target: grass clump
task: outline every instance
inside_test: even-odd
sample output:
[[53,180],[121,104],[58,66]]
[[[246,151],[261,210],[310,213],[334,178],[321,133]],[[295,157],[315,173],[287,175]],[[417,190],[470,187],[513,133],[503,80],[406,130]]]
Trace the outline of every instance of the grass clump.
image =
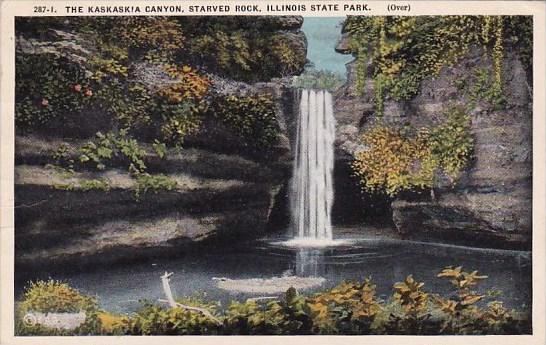
[[158,193],[160,191],[171,191],[177,188],[178,184],[177,181],[164,174],[158,174],[154,175],[146,173],[141,173],[136,176],[136,183],[133,189],[135,198],[139,200],[141,196],[145,194],[150,191],[154,193]]

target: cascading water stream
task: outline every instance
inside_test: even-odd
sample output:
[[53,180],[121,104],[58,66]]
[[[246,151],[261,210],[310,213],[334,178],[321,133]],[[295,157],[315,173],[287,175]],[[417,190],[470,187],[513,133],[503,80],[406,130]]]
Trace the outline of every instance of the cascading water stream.
[[296,142],[296,151],[291,190],[291,221],[294,237],[293,241],[312,244],[316,242],[327,242],[333,240],[331,220],[331,213],[334,196],[333,185],[335,123],[333,112],[332,95],[326,91],[302,90],[300,104],[300,108]]

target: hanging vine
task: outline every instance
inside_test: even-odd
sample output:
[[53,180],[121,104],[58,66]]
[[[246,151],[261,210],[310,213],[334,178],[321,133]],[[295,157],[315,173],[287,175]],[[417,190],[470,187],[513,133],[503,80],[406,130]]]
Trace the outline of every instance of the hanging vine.
[[493,61],[494,75],[493,91],[494,95],[498,98],[502,98],[502,66],[504,53],[503,44],[503,18],[499,16],[495,18],[495,32],[494,30],[495,40],[494,45],[491,53],[492,61]]
[[356,76],[357,74],[356,83],[356,89],[359,94],[362,94],[365,88],[365,81],[367,78],[367,69],[368,57],[365,50],[363,46],[358,47],[358,54],[356,60]]
[[417,94],[421,81],[430,76],[438,75],[444,67],[451,66],[467,55],[473,45],[482,46],[492,62],[493,81],[491,87],[496,95],[495,99],[502,99],[502,66],[506,41],[510,39],[510,43],[518,41],[528,42],[523,36],[528,34],[529,30],[523,28],[520,35],[516,30],[510,30],[510,38],[505,34],[505,26],[513,28],[517,25],[533,26],[531,21],[524,21],[516,16],[445,16],[395,17],[354,17],[347,18],[344,28],[351,41],[349,48],[356,56],[356,92],[361,95],[364,91],[368,61],[372,60],[373,68],[372,74],[377,115],[381,117],[386,97],[395,100],[409,99]]

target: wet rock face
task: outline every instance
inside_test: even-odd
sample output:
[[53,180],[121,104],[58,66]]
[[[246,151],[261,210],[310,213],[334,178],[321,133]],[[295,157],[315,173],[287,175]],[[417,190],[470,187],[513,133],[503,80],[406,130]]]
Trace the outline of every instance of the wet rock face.
[[[54,263],[106,262],[158,255],[163,253],[180,254],[199,244],[223,243],[265,235],[274,199],[284,177],[276,170],[236,155],[227,155],[200,149],[186,149],[178,153],[174,150],[170,151],[166,159],[151,156],[146,160],[150,172],[165,174],[177,182],[177,187],[169,191],[149,192],[139,200],[135,199],[133,188],[135,183],[122,166],[94,172],[76,172],[67,179],[62,172],[44,166],[49,154],[62,142],[58,139],[50,141],[34,137],[17,137],[15,177],[15,226],[16,260],[19,265],[30,265]],[[60,190],[56,186],[69,183],[79,184],[86,179],[100,179],[108,181],[109,191],[95,190]],[[74,148],[82,143],[64,142]]]
[[[434,196],[405,194],[397,197],[391,204],[393,222],[400,233],[407,238],[489,247],[529,249],[531,241],[532,177],[532,86],[528,84],[527,73],[516,53],[507,48],[503,67],[505,104],[498,110],[485,101],[478,101],[470,113],[472,122],[471,130],[474,141],[473,159],[454,187],[444,184],[437,189]],[[454,81],[466,79],[469,85],[478,68],[491,69],[490,62],[483,58],[482,50],[476,48],[471,51],[467,57],[451,68],[444,68],[439,76],[424,81],[418,94],[411,100],[404,102],[385,101],[384,121],[394,124],[408,123],[416,127],[436,125],[442,121],[442,109],[450,103],[469,104],[468,94],[454,86]],[[358,139],[375,120],[372,80],[366,80],[364,96],[355,96],[356,64],[352,62],[347,65],[348,82],[336,95],[336,115],[338,126],[336,135],[337,157],[344,160],[351,159],[356,151],[365,149]],[[338,49],[343,52],[343,39]]]

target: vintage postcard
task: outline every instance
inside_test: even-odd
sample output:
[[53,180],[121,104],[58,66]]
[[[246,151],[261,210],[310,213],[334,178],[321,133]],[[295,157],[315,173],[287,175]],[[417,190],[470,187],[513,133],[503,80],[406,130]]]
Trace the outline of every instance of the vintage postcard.
[[1,344],[294,343],[427,344],[545,344],[545,175],[546,167],[545,74],[546,3],[539,1],[408,1],[192,1],[1,1],[1,153],[0,172]]

